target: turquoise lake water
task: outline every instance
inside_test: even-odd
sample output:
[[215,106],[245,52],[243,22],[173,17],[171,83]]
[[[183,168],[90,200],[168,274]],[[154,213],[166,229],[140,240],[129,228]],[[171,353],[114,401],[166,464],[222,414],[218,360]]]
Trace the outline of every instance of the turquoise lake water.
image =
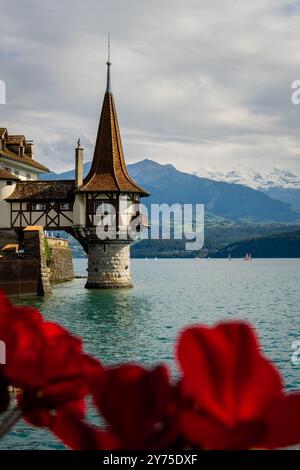
[[[39,308],[47,319],[60,323],[84,339],[86,351],[98,357],[106,364],[115,364],[127,361],[136,361],[149,365],[164,361],[168,362],[176,375],[173,359],[174,341],[179,330],[186,325],[200,322],[210,324],[223,320],[238,318],[250,321],[257,329],[265,353],[277,364],[289,389],[300,388],[300,365],[294,365],[291,361],[293,341],[300,340],[300,260],[254,260],[250,263],[239,260],[156,260],[132,260],[134,288],[127,290],[88,291],[84,289],[85,279],[78,279],[55,287],[50,298],[23,301]],[[44,430],[29,427],[20,422],[0,443],[0,449],[57,449],[63,446]],[[76,274],[86,274],[86,260],[75,260]]]

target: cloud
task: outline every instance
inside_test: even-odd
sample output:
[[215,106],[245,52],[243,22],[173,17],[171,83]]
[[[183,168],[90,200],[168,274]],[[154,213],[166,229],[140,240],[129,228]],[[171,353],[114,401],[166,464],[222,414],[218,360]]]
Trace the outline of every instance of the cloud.
[[0,77],[7,84],[7,104],[0,107],[1,125],[8,127],[11,133],[22,133],[36,141],[36,157],[55,171],[61,171],[73,166],[74,148],[79,135],[86,149],[86,159],[91,159],[105,85],[106,40],[109,29],[112,36],[112,84],[118,111],[127,163],[148,157],[163,163],[173,163],[181,170],[194,171],[204,166],[224,169],[253,167],[259,170],[266,170],[274,166],[300,172],[300,135],[299,131],[300,107],[291,103],[291,83],[300,77],[299,30],[300,2],[295,0],[223,0],[171,0],[144,2],[137,0],[88,0],[38,1],[2,0],[1,30]]

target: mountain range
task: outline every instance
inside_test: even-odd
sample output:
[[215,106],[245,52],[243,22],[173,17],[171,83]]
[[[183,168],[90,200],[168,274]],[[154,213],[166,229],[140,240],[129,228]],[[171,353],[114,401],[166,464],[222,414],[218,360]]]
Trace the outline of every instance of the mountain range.
[[203,168],[194,173],[198,176],[208,178],[217,181],[221,181],[236,184],[240,184],[248,186],[254,189],[266,190],[271,188],[292,189],[300,189],[300,176],[290,171],[281,169],[275,167],[267,172],[259,172],[256,170],[251,168],[246,170],[239,171],[235,170],[228,170],[224,171],[218,170],[217,171],[210,168]]
[[272,198],[280,200],[289,204],[296,210],[300,212],[300,176],[290,171],[281,169],[274,167],[271,171],[263,173],[253,169],[250,169],[243,171],[230,170],[226,171],[217,171],[207,168],[199,170],[195,173],[196,175],[209,178],[218,181],[228,182],[234,184],[241,184],[262,191]]
[[[232,221],[243,221],[259,223],[268,222],[294,223],[300,220],[300,214],[291,207],[290,203],[275,199],[262,191],[233,181],[218,181],[214,179],[178,171],[172,164],[162,165],[148,158],[137,163],[128,165],[128,170],[132,177],[152,195],[142,201],[146,204],[154,203],[181,204],[204,204],[206,213]],[[74,179],[74,169],[60,174],[52,173],[45,175],[43,179]],[[84,175],[88,173],[91,163],[89,162],[84,164]]]

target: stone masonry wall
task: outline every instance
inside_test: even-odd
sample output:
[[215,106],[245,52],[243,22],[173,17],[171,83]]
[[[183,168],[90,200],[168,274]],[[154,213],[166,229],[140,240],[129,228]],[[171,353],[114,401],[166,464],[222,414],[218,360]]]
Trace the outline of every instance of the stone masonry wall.
[[69,281],[74,279],[74,270],[73,265],[72,252],[68,241],[63,239],[57,238],[46,238],[46,245],[48,245],[48,265],[50,269],[50,282],[56,283],[61,282]]
[[130,265],[130,246],[128,243],[120,242],[112,242],[94,243],[89,244],[88,261],[88,278],[86,288],[105,288],[132,287]]
[[45,238],[43,228],[33,227],[27,227],[23,233],[23,241],[21,247],[24,251],[23,260],[30,259],[38,261],[39,265],[38,280],[37,295],[45,296],[51,293],[50,278],[50,271],[47,265],[47,259],[45,249]]
[[8,295],[14,296],[33,295],[44,296],[51,293],[51,282],[62,282],[74,279],[72,253],[68,241],[63,239],[53,238],[45,238],[43,227],[33,226],[35,227],[28,226],[23,232],[18,235],[15,231],[0,230],[0,241],[2,245],[0,249],[4,246],[11,243],[19,245],[20,253],[11,251],[5,252],[0,252],[0,288],[4,290]]

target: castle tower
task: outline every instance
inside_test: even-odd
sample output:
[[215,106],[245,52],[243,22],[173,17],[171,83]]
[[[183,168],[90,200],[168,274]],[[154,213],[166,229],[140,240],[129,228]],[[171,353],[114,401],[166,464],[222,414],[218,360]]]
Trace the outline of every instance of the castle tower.
[[[74,224],[74,231],[76,238],[81,241],[88,254],[88,276],[86,288],[102,288],[131,287],[130,254],[130,244],[132,240],[128,235],[128,226],[140,217],[139,206],[140,197],[150,195],[134,181],[129,175],[126,167],[114,99],[111,89],[110,62],[108,57],[107,66],[107,85],[102,108],[93,159],[91,168],[81,185],[78,177],[75,206],[79,208],[78,225]],[[78,156],[82,150],[79,144],[76,152],[78,176]],[[83,210],[85,221],[81,220]]]

